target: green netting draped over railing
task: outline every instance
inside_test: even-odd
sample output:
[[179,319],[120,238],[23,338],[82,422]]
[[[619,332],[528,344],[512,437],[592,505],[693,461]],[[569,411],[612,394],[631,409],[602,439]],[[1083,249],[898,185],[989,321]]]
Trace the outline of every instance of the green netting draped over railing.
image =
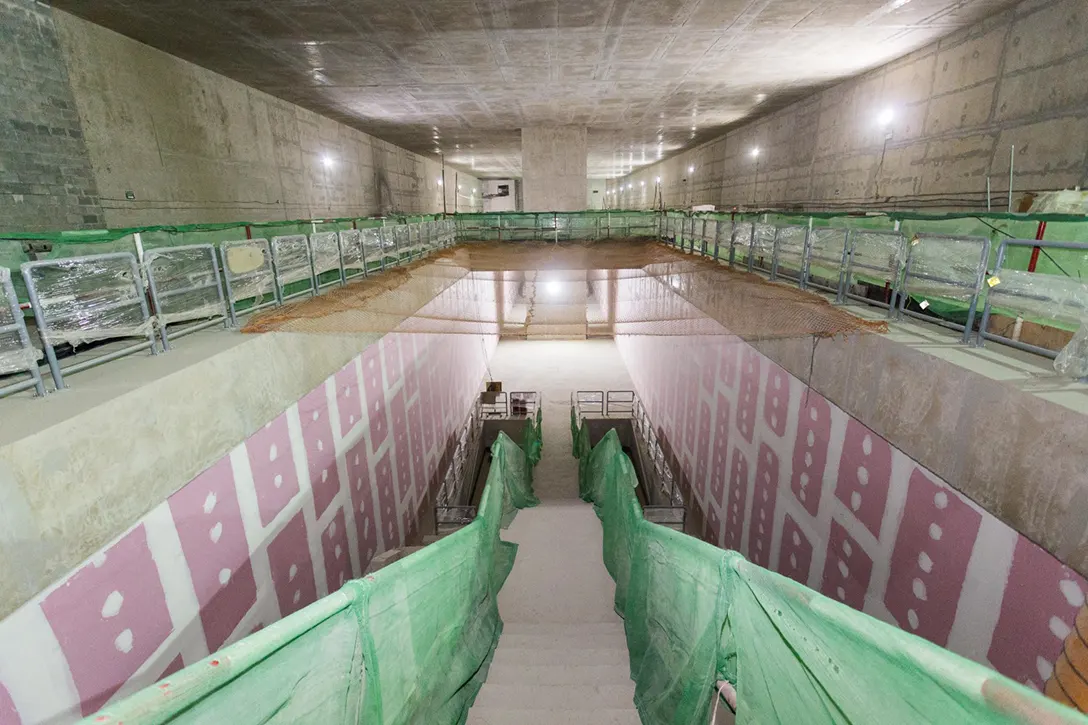
[[[476,518],[469,525],[366,577],[347,582],[339,591],[140,692],[83,720],[86,725],[220,724],[241,725],[293,724],[334,725],[462,725],[485,678],[502,629],[496,597],[513,564],[517,546],[500,540],[499,531],[506,508],[532,504],[531,470],[535,461],[502,432],[492,447],[491,467]],[[539,443],[539,426],[530,424],[529,436]]]
[[737,689],[737,723],[825,724],[1010,723],[1088,723],[1086,717],[992,671],[749,562],[739,555],[645,520],[635,494],[636,474],[613,429],[590,452],[584,427],[571,414],[576,449],[582,457],[580,489],[594,504],[604,530],[604,563],[616,583],[615,607],[624,618],[636,703],[643,725],[708,723],[718,681],[727,681]]

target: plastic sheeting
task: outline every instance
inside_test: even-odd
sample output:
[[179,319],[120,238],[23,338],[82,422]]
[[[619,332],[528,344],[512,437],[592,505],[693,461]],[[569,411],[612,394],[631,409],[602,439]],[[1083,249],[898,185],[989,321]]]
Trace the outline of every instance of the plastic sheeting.
[[380,268],[382,266],[383,250],[383,246],[382,233],[380,228],[371,228],[362,230],[362,242],[365,259],[368,269]]
[[906,240],[901,234],[895,233],[856,230],[851,233],[851,252],[853,271],[855,276],[860,269],[878,273],[881,281],[896,282],[906,255]]
[[184,321],[215,317],[227,314],[221,297],[214,248],[207,246],[167,248],[149,251],[145,257],[145,268],[155,286],[157,301],[156,316],[162,324],[172,324]]
[[968,301],[976,295],[978,281],[988,261],[988,254],[983,255],[986,239],[967,237],[961,238],[916,236],[910,241],[909,269],[904,282],[904,290],[912,296],[927,296],[964,301]]
[[260,239],[229,241],[221,243],[220,250],[226,275],[230,278],[231,298],[235,302],[253,299],[256,306],[265,302],[265,296],[271,297],[275,295],[275,285],[269,243],[266,239]]
[[806,244],[807,228],[798,226],[787,226],[778,228],[777,237],[777,258],[780,265],[784,264],[800,269],[803,264]]
[[60,260],[26,267],[37,294],[44,328],[39,331],[44,342],[51,345],[66,343],[74,345],[115,338],[145,336],[151,332],[152,324],[145,307],[143,287],[135,267],[135,256],[127,254],[113,254]]
[[777,229],[774,225],[761,223],[756,223],[754,236],[751,240],[751,247],[752,255],[757,258],[763,256],[769,264],[773,255]]
[[339,273],[340,267],[340,257],[339,238],[337,232],[320,232],[309,235],[313,259],[314,271],[317,275],[334,271]]
[[12,307],[18,305],[8,268],[0,267],[0,374],[4,374],[25,371],[37,364],[37,360],[41,357],[41,352],[23,344],[18,323],[22,321],[15,317]]
[[1061,375],[1078,379],[1088,378],[1088,315],[1082,321],[1079,328],[1070,341],[1057,355],[1054,362],[1054,369]]
[[505,509],[532,498],[530,458],[502,432],[492,447],[492,464],[476,518],[464,528],[364,578],[346,582],[339,591],[144,690],[83,720],[84,725],[222,724],[241,725],[335,724],[400,725],[455,725],[463,723],[485,678],[502,628],[496,597],[513,564],[517,546],[500,540],[499,532]]
[[278,282],[283,288],[292,282],[312,281],[312,273],[309,243],[305,235],[290,235],[271,238],[272,253]]
[[1082,281],[1070,277],[1013,270],[1002,270],[989,280],[989,299],[992,306],[1039,322],[1056,321],[1075,326],[1088,316],[1088,286]]
[[603,526],[605,565],[616,583],[615,608],[624,618],[637,706],[643,725],[708,723],[717,681],[733,683],[737,692],[737,723],[867,724],[966,723],[1010,724],[1015,723],[1088,723],[1086,717],[984,667],[826,597],[798,583],[750,563],[738,554],[644,520],[634,491],[638,478],[613,429],[589,452],[587,434],[571,414],[576,454],[581,456],[580,492],[594,504]]
[[363,230],[352,229],[339,232],[339,240],[346,275],[353,275],[365,271],[365,262],[363,242]]

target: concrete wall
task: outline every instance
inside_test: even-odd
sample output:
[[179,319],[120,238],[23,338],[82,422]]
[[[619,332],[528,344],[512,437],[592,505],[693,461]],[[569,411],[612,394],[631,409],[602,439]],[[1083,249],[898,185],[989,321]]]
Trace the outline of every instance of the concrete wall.
[[[25,48],[16,54],[6,46],[0,57],[9,67],[31,57],[15,89],[16,102],[35,106],[13,135],[0,134],[0,145],[9,139],[28,158],[20,167],[30,181],[62,168],[65,173],[40,192],[55,198],[34,215],[7,217],[5,227],[57,229],[83,225],[127,225],[357,216],[388,212],[438,212],[455,207],[455,184],[440,185],[441,164],[382,141],[63,12],[19,0],[3,0],[4,23],[14,18]],[[478,185],[474,178],[461,174],[461,184]],[[7,208],[13,197],[3,196],[0,208]],[[36,153],[48,155],[48,162],[31,156]],[[55,22],[59,47],[52,35]]]
[[[1083,81],[1088,72],[1088,9],[1082,0],[1027,0],[1010,9],[878,69],[842,83],[732,131],[714,141],[634,173],[635,187],[621,206],[639,206],[638,180],[662,176],[666,202],[674,207],[700,203],[778,207],[801,204],[823,207],[862,205],[985,209],[986,176],[991,176],[997,206],[1005,207],[1008,187],[1010,145],[1016,145],[1015,188],[1018,192],[1088,185],[1088,88]],[[884,130],[878,116],[889,108],[893,118]],[[689,165],[697,167],[690,185],[684,181]],[[613,188],[629,179],[611,181]],[[750,154],[758,146],[758,159]]]
[[67,69],[49,7],[31,0],[0,0],[0,128],[0,216],[4,228],[31,231],[59,228],[87,228],[102,225],[102,212],[76,105],[70,89]]
[[585,208],[588,194],[587,163],[587,130],[583,127],[560,126],[556,127],[534,127],[522,129],[523,211],[577,211]]

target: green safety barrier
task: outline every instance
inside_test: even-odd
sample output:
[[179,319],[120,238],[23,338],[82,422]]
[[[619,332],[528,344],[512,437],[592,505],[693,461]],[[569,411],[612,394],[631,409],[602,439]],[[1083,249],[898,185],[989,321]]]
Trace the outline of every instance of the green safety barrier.
[[340,590],[144,690],[81,721],[86,725],[220,724],[243,725],[293,724],[462,725],[484,680],[502,629],[496,596],[513,565],[517,546],[499,538],[504,512],[536,503],[531,487],[531,468],[539,457],[539,422],[527,430],[529,456],[503,432],[492,446],[492,463],[476,518],[469,525],[370,575],[346,583]]
[[616,584],[615,607],[624,618],[636,703],[643,725],[708,723],[720,681],[734,685],[737,697],[737,723],[859,724],[978,723],[1009,725],[1013,723],[1086,724],[1088,718],[978,664],[824,596],[800,584],[748,562],[737,552],[725,551],[700,540],[644,520],[635,494],[636,474],[613,429],[590,451],[587,432],[572,416],[576,452],[581,458],[580,492],[594,504],[604,530],[604,562]]

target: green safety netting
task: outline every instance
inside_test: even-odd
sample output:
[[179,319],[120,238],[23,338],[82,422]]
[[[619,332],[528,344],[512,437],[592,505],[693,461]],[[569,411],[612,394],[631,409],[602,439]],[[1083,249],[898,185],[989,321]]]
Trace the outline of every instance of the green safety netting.
[[572,418],[576,449],[583,458],[581,490],[594,504],[604,531],[604,562],[616,583],[615,608],[624,617],[637,707],[644,725],[708,723],[717,683],[727,680],[737,692],[737,723],[871,724],[962,723],[1010,724],[1015,723],[1088,723],[1086,717],[984,667],[833,600],[787,578],[752,564],[739,555],[645,520],[635,494],[636,474],[613,429],[589,452],[583,427]]
[[[535,461],[502,432],[491,449],[492,463],[476,518],[469,525],[370,575],[346,583],[340,590],[156,684],[83,720],[84,725],[220,724],[243,725],[289,724],[462,725],[485,678],[502,628],[496,597],[513,564],[517,546],[499,539],[500,528],[506,508],[532,504],[531,469]],[[539,426],[530,425],[531,437],[539,443]]]

